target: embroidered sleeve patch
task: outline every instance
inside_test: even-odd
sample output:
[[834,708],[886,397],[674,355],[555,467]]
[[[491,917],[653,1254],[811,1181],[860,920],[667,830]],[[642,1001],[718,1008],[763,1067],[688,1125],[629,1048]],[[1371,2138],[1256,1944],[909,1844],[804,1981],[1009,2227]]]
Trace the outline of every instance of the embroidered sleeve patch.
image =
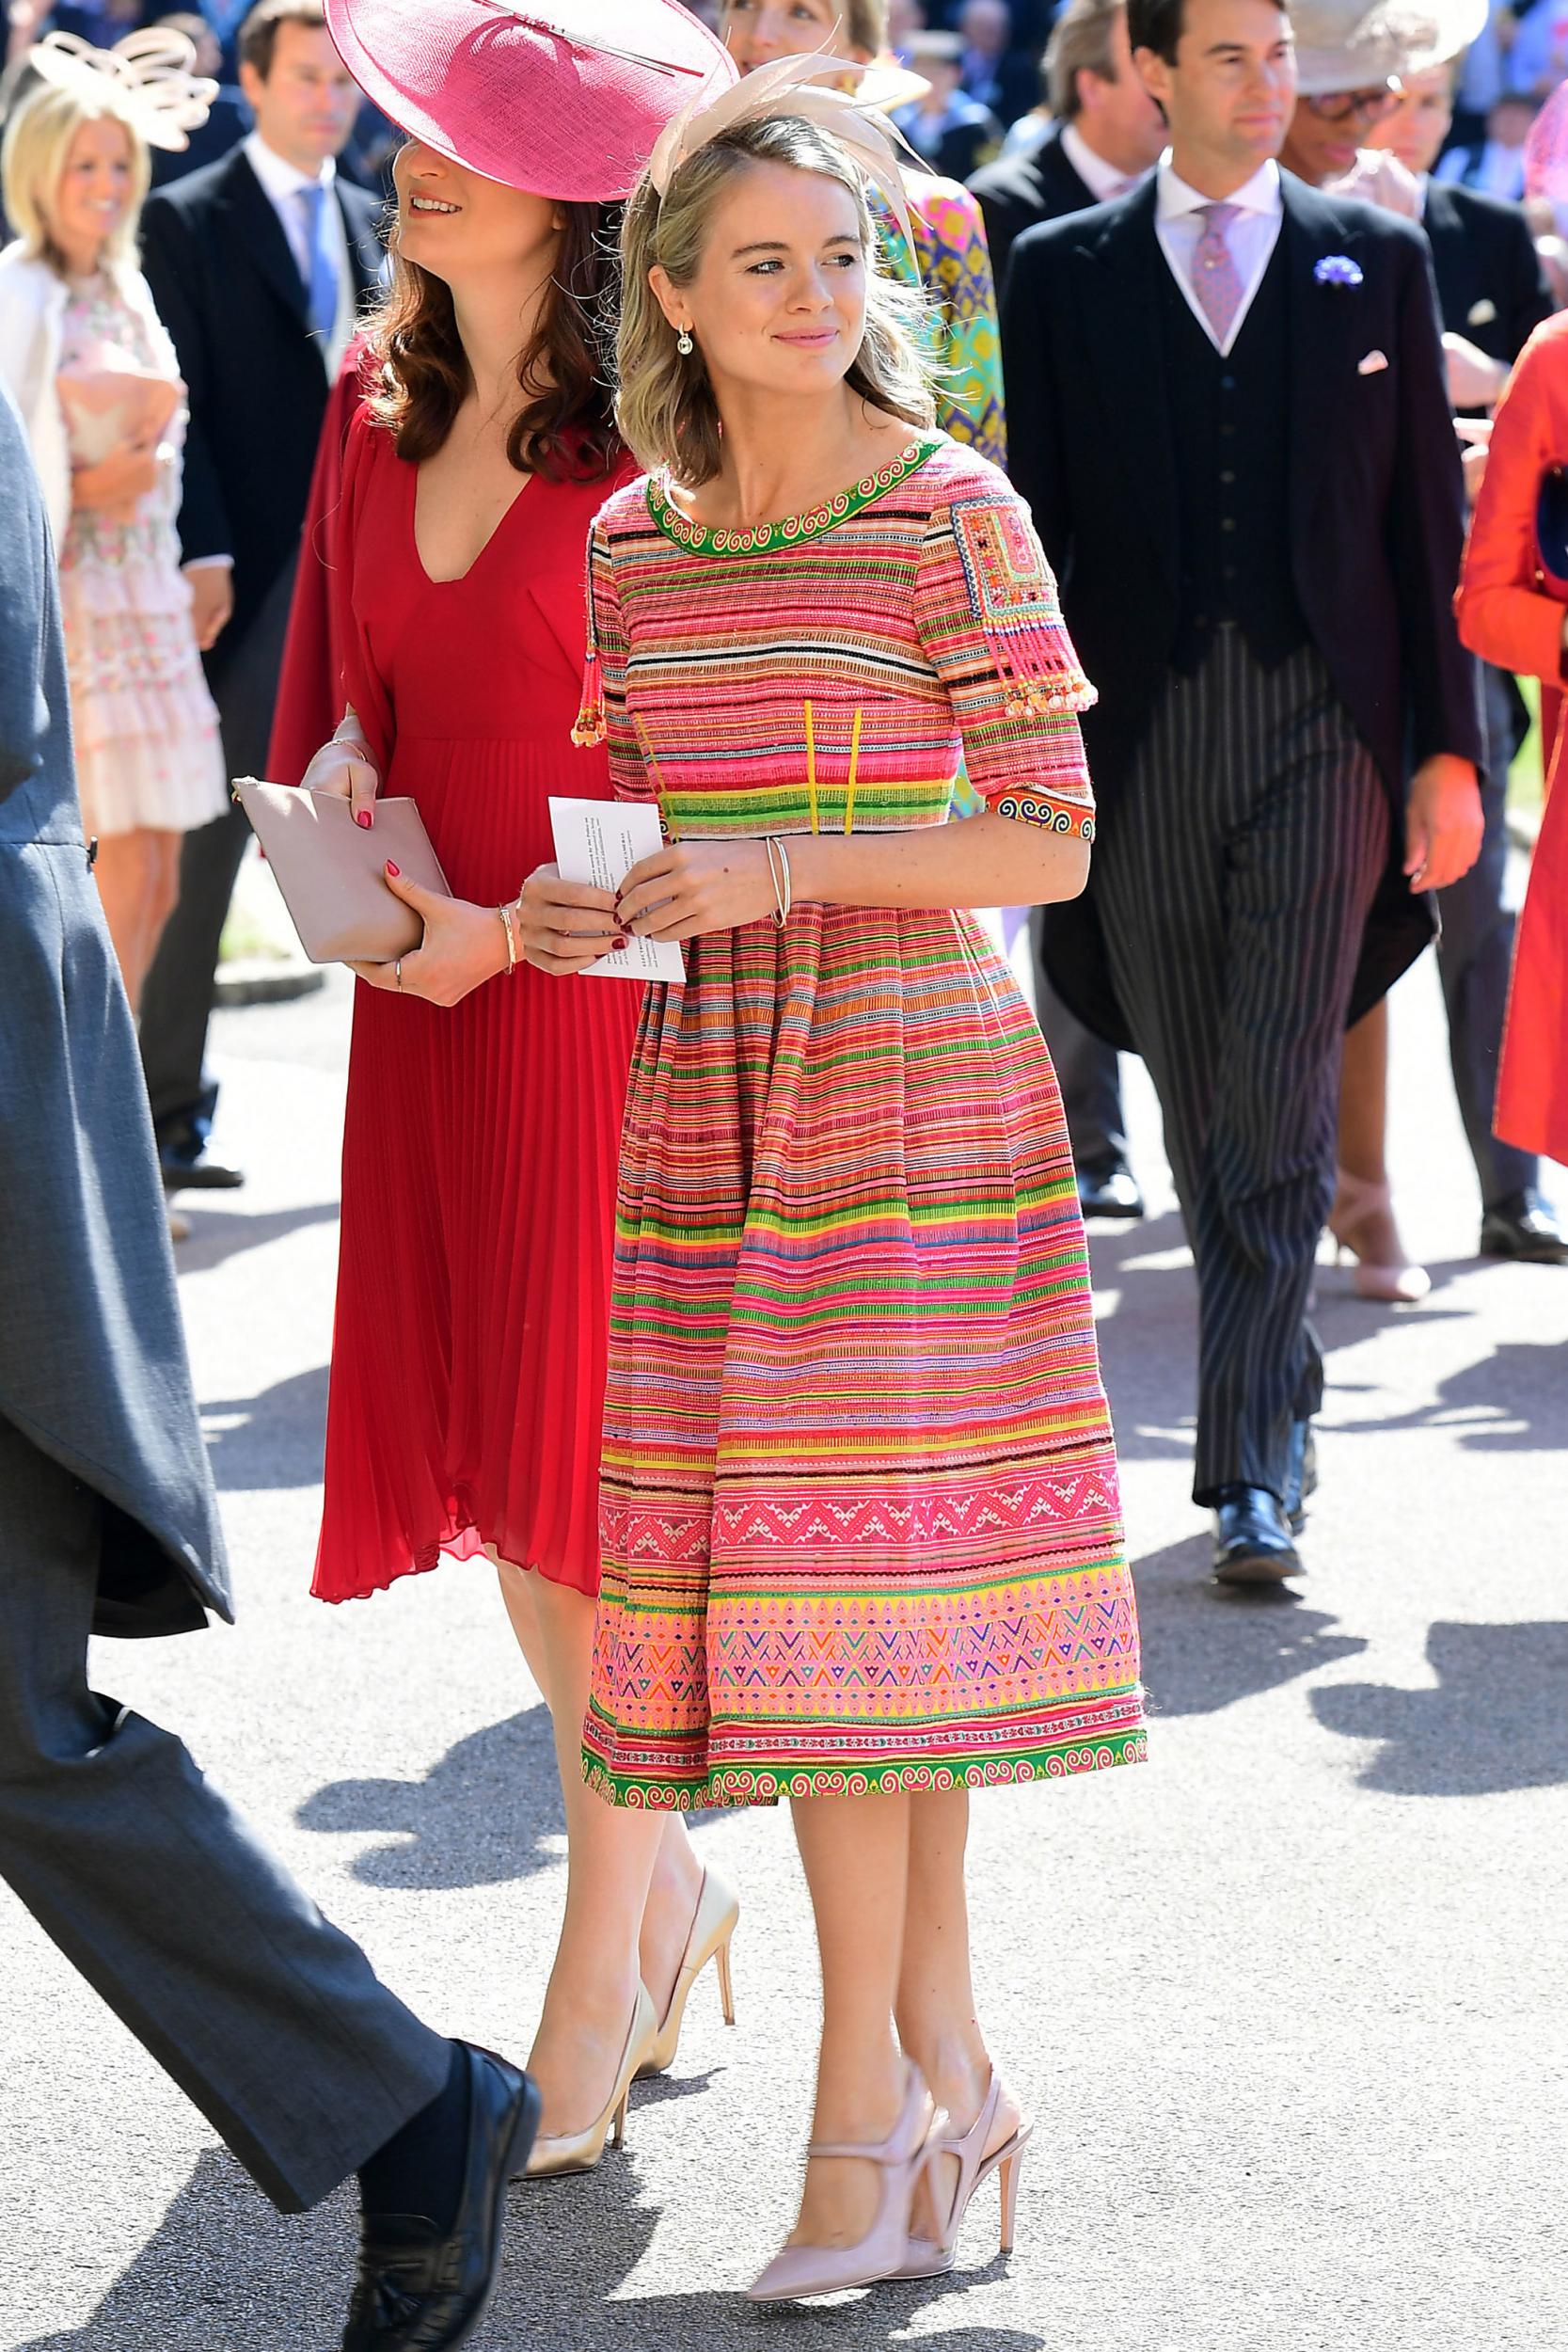
[[1015,505],[977,500],[952,505],[952,524],[966,580],[973,616],[988,633],[1063,626],[1055,584],[1023,513]]
[[970,609],[1007,691],[1009,716],[1022,717],[1082,711],[1094,704],[1096,692],[1085,675],[1064,623],[1056,584],[1022,506],[1018,501],[979,498],[954,501],[950,511],[954,538],[965,579]]

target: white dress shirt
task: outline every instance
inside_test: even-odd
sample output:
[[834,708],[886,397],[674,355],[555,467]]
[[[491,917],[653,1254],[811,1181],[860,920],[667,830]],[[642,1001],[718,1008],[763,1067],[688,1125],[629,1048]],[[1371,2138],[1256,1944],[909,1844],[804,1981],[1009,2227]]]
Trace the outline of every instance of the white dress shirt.
[[305,173],[277,154],[254,130],[244,142],[244,153],[279,220],[305,287],[311,285],[313,271],[309,239],[307,208],[297,200],[301,192],[322,186],[331,200],[323,209],[324,247],[336,272],[338,294],[333,330],[322,353],[328,380],[334,380],[355,327],[355,290],[341,210],[335,197],[336,166],[332,158],[325,159],[315,175]]
[[1196,294],[1194,283],[1196,254],[1205,225],[1199,212],[1212,201],[1182,181],[1165,158],[1157,167],[1156,232],[1169,267],[1200,326],[1224,357],[1228,354],[1245,320],[1277,243],[1283,215],[1278,167],[1272,159],[1226,200],[1239,208],[1226,237],[1242,285],[1241,298],[1225,341],[1220,342]]
[[1062,151],[1077,175],[1086,185],[1097,203],[1106,201],[1125,192],[1146,175],[1140,174],[1127,175],[1100,156],[1089,145],[1074,123],[1069,121],[1063,126],[1060,142]]

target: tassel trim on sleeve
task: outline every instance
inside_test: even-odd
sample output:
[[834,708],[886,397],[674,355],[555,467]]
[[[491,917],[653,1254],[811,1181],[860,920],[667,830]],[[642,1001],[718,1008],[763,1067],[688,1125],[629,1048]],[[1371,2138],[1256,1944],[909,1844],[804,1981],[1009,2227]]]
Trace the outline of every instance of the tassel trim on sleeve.
[[1007,696],[1006,708],[1009,717],[1083,712],[1099,699],[1082,668],[1064,622],[1055,580],[1022,505],[1015,500],[977,497],[954,501],[950,511],[954,539],[964,573],[971,610]]
[[594,597],[594,545],[591,534],[587,557],[585,593],[586,639],[579,710],[571,730],[571,741],[577,748],[587,748],[606,742],[608,724],[602,669],[598,647]]

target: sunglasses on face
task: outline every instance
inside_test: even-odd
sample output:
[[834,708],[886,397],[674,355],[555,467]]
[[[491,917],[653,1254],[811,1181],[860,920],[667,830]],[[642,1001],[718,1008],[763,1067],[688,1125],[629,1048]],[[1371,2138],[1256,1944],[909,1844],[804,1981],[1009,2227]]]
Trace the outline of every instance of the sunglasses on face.
[[1399,104],[1402,93],[1397,84],[1384,84],[1370,88],[1309,96],[1307,102],[1310,110],[1325,122],[1337,124],[1355,118],[1369,123],[1383,119]]

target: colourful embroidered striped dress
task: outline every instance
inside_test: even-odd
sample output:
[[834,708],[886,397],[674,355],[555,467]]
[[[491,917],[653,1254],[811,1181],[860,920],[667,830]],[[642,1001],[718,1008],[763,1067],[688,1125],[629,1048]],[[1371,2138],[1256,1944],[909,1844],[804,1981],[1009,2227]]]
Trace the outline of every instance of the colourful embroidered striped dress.
[[[1135,1620],[1071,1160],[1047,1052],[1009,974],[968,914],[797,904],[782,930],[769,919],[687,943],[688,981],[647,993],[623,1136],[601,1505],[603,1580],[584,1760],[589,1781],[616,1802],[669,1808],[878,1788],[923,1789],[1068,1774],[1143,1755]],[[958,752],[993,809],[1088,835],[1092,806],[1075,713],[1090,700],[1025,511],[995,469],[943,437],[929,437],[820,511],[743,533],[693,528],[650,479],[615,495],[594,524],[587,733],[604,711],[617,794],[660,800],[667,829],[687,840],[820,831],[888,832],[945,822]]]

